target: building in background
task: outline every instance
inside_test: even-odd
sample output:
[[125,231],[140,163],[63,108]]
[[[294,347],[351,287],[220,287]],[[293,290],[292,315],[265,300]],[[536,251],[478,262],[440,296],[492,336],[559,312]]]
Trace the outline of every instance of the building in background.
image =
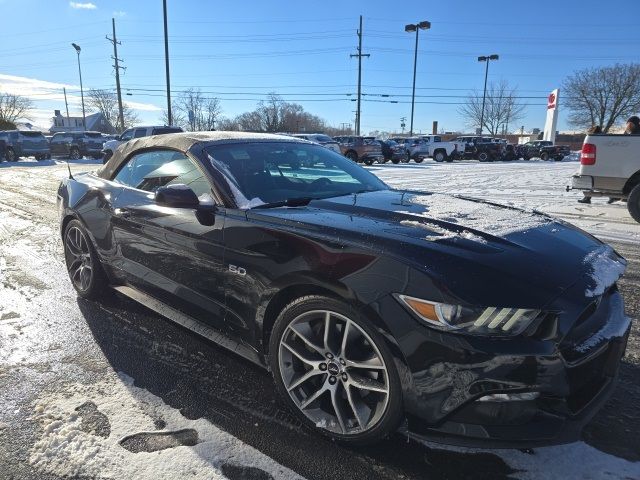
[[[84,131],[82,117],[72,116],[67,117],[61,114],[60,110],[55,110],[53,119],[52,117],[53,125],[49,128],[50,133],[79,131]],[[86,131],[96,131],[107,134],[113,134],[117,133],[114,127],[100,111],[86,116]]]

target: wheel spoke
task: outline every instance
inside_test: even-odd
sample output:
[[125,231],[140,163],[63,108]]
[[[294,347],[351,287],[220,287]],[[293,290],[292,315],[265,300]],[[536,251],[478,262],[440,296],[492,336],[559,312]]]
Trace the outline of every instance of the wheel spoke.
[[303,333],[300,332],[300,329],[290,325],[289,327],[297,336],[299,338],[310,348],[316,352],[321,355],[323,355],[323,349],[317,345],[312,341],[306,337]]
[[328,310],[325,314],[324,323],[324,330],[323,341],[325,350],[329,351],[330,350],[328,341],[329,343],[330,321],[331,314]]
[[290,345],[284,341],[280,344],[284,347],[301,361],[313,367],[313,368],[317,368],[321,362],[307,357],[299,352],[294,348]]
[[385,370],[385,366],[382,363],[379,357],[375,356],[366,360],[358,361],[346,360],[346,366],[349,368],[361,369],[374,370]]
[[338,390],[338,385],[335,385],[330,391],[332,405],[337,419],[341,429],[342,433],[346,433],[347,431],[344,419],[343,420],[343,415],[338,404],[337,392]]
[[372,391],[384,393],[388,393],[387,387],[382,383],[373,379],[365,377],[351,375],[350,378],[349,383],[353,386],[359,389]]
[[91,268],[85,265],[81,269],[80,277],[81,279],[81,287],[83,290],[87,289],[90,283],[91,279]]
[[287,388],[288,392],[299,386],[306,381],[312,377],[322,374],[324,374],[325,373],[318,370],[312,369],[311,369],[290,384]]
[[319,398],[319,397],[327,391],[327,389],[325,385],[324,385],[318,389],[315,393],[306,399],[300,404],[300,408],[303,410],[309,405]]
[[363,422],[361,418],[352,396],[351,390],[350,389],[350,385],[346,384],[345,389],[347,397],[348,402],[354,414],[354,416],[357,422],[359,427],[362,428],[365,426],[365,422]]
[[347,321],[344,328],[343,333],[340,352],[340,355],[342,358],[346,358],[346,349],[349,332],[351,323],[351,321]]

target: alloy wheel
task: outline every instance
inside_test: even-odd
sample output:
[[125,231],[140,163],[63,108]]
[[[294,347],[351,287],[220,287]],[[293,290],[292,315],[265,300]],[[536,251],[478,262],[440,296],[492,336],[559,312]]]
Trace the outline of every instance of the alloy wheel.
[[68,229],[65,239],[65,257],[69,275],[73,284],[78,290],[85,291],[90,287],[93,274],[93,266],[88,241],[84,233],[77,227],[74,226]]
[[75,148],[71,150],[70,155],[70,159],[77,160],[81,158],[81,157],[79,150],[75,149]]
[[343,315],[327,310],[313,310],[299,315],[286,328],[280,340],[278,355],[280,372],[284,386],[295,405],[316,427],[325,429],[333,433],[344,435],[360,434],[375,427],[384,415],[389,401],[389,375],[382,354],[369,335],[355,322]]

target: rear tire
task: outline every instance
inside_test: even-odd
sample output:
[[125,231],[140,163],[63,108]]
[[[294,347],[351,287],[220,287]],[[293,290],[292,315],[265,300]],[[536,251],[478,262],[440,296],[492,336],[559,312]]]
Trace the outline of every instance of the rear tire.
[[394,158],[391,160],[393,164],[397,164],[401,161],[399,159],[395,158]]
[[109,293],[107,277],[103,269],[88,232],[80,221],[74,219],[67,224],[63,238],[65,261],[71,282],[78,295],[86,299],[96,300],[105,296]]
[[6,152],[5,157],[8,162],[14,162],[18,160],[18,158],[15,153],[15,152],[12,147],[11,149],[10,147],[6,149]]
[[297,299],[286,306],[276,320],[269,341],[269,362],[277,389],[285,401],[307,427],[344,444],[353,445],[365,445],[379,441],[397,429],[402,416],[402,389],[394,359],[384,339],[367,319],[359,311],[343,301],[319,295],[312,295]]
[[421,157],[417,157],[414,159],[415,163],[419,163],[418,164],[423,162],[424,160],[425,159]]
[[447,161],[448,159],[447,155],[445,154],[447,153],[442,150],[437,150],[434,154],[433,158],[435,161],[441,163],[439,162]]
[[368,166],[372,165],[374,161],[374,160],[370,158],[367,158],[363,160],[363,163]]
[[69,155],[69,159],[76,160],[81,159],[82,157],[80,153],[79,149],[74,147],[75,148],[71,148]]
[[631,191],[627,200],[627,207],[629,212],[631,216],[636,222],[640,223],[640,184],[637,184]]

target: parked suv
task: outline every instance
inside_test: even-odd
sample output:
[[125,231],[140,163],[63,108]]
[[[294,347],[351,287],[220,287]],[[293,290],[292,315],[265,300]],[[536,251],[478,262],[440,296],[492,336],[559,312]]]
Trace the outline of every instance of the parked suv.
[[465,157],[471,159],[476,159],[482,162],[498,160],[502,157],[504,146],[502,143],[496,142],[490,137],[473,136],[469,137],[460,137],[456,140],[464,141],[466,143],[465,150]]
[[167,126],[143,126],[139,127],[134,127],[126,130],[119,136],[116,139],[105,142],[102,150],[103,158],[103,163],[106,163],[113,154],[116,148],[121,144],[134,138],[146,137],[147,136],[183,132],[183,129],[179,127]]
[[342,154],[355,162],[363,162],[368,165],[372,164],[376,161],[383,161],[383,157],[381,145],[376,139],[372,137],[352,136],[344,136],[340,145]]
[[532,142],[528,142],[523,146],[522,151],[523,158],[526,160],[537,157],[544,161],[546,161],[552,158],[557,161],[563,160],[565,156],[571,154],[569,146],[559,146],[555,145],[550,141],[534,141]]
[[61,132],[54,134],[50,141],[51,156],[58,156],[67,157],[71,159],[79,159],[86,156],[90,156],[97,159],[102,157],[103,139],[101,132],[85,131],[87,132]]
[[0,131],[0,140],[4,140],[6,145],[5,154],[6,161],[16,161],[23,156],[33,156],[38,160],[42,160],[50,157],[50,150],[48,141],[41,132],[33,131],[22,131],[14,130],[10,131]]

